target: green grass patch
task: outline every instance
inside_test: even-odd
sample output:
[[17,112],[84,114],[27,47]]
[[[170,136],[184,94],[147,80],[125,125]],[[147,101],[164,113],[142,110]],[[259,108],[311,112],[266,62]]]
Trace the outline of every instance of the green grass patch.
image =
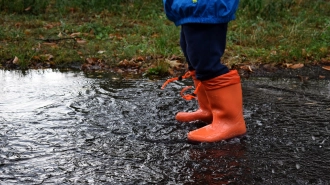
[[229,50],[237,49],[239,52],[232,51],[233,56],[240,56],[231,60],[237,63],[244,61],[257,62],[267,62],[272,63],[274,62],[309,63],[321,60],[323,58],[329,58],[330,42],[329,36],[330,32],[329,18],[330,14],[330,3],[327,1],[313,1],[309,0],[305,1],[297,0],[286,1],[260,0],[255,0],[247,1],[241,1],[241,2],[236,21],[231,22],[228,39]]
[[164,61],[159,61],[156,63],[147,70],[144,74],[144,76],[149,76],[147,77],[154,76],[162,76],[167,75],[170,67],[169,64]]
[[[7,61],[19,58],[19,66],[23,69],[42,64],[41,66],[66,66],[72,63],[84,63],[86,59],[91,57],[100,59],[108,65],[115,66],[122,60],[136,58],[142,56],[156,59],[149,62],[146,74],[163,74],[168,68],[159,62],[159,58],[165,58],[175,55],[184,58],[179,45],[179,37],[180,27],[175,27],[166,17],[163,11],[163,6],[161,1],[148,0],[144,1],[120,0],[102,0],[94,1],[74,0],[70,1],[60,0],[43,1],[39,0],[0,0],[0,61],[2,68]],[[321,60],[330,60],[330,2],[322,0],[241,0],[237,15],[237,19],[229,24],[227,50],[223,59],[228,65],[246,63],[314,63]]]

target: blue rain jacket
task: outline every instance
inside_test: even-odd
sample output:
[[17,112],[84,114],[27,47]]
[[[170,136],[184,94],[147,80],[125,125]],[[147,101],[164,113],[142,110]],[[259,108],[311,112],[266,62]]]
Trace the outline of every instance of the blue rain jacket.
[[204,23],[209,24],[226,23],[230,21],[235,19],[235,13],[238,7],[239,0],[163,0],[164,7],[167,18],[175,23],[176,27],[182,24],[191,23]]

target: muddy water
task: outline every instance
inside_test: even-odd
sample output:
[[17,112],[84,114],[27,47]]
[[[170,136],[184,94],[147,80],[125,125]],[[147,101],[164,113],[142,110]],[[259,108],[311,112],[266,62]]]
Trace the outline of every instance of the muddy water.
[[48,70],[44,71],[30,71],[24,74],[20,72],[0,71],[0,184],[203,184],[330,184],[330,178],[330,130],[330,80],[312,80],[304,81],[294,78],[281,78],[251,77],[242,81],[244,98],[244,114],[249,132],[244,138],[208,144],[189,144],[186,139],[186,133],[203,125],[199,123],[182,124],[174,120],[175,113],[182,110],[191,111],[197,104],[193,101],[187,102],[182,100],[179,95],[181,88],[192,83],[189,81],[171,84],[163,91],[159,89],[163,80],[152,81],[146,79],[134,80],[124,79],[113,74],[86,74],[79,72],[62,72]]

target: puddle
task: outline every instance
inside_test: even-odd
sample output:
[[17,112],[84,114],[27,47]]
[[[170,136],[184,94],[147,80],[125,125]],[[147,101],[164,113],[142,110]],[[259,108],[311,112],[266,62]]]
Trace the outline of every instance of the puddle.
[[0,71],[0,184],[203,184],[330,184],[330,178],[330,146],[329,142],[330,80],[310,80],[303,82],[298,79],[286,78],[251,77],[242,81],[244,105],[244,111],[248,132],[245,138],[215,143],[189,144],[186,139],[186,133],[203,125],[199,124],[183,124],[175,121],[174,116],[178,111],[193,111],[197,105],[195,101],[183,101],[178,93],[186,85],[191,85],[191,81],[173,83],[164,90],[159,90],[164,80],[153,81],[146,79],[124,79],[114,74],[87,74],[80,72],[62,72],[49,70],[39,71],[28,71],[25,75],[20,72]]

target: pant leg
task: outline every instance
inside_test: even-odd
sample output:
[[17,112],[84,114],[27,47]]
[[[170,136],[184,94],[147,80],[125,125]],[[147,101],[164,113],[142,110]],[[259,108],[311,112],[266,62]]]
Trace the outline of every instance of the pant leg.
[[187,45],[184,30],[183,32],[182,28],[181,26],[180,41],[180,45],[183,53],[188,64],[188,68],[190,71],[195,70],[191,64],[189,58],[187,54]]
[[229,72],[228,66],[223,65],[220,60],[225,50],[226,45],[227,23],[219,24],[206,24],[192,23],[182,25],[181,36],[180,43],[184,53],[189,62],[188,64],[194,69],[196,70],[196,78],[200,80],[207,80],[221,75]]

